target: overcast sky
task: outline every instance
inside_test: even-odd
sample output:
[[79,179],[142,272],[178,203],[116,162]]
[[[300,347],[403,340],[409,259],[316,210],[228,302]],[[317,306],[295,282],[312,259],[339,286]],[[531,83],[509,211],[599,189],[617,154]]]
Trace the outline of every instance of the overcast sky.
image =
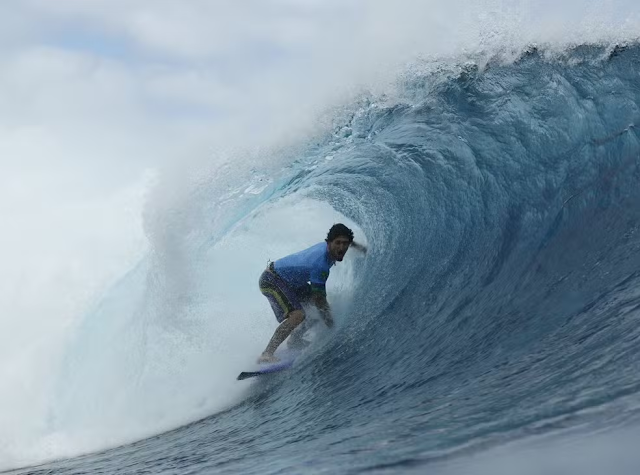
[[638,26],[639,3],[631,0],[565,1],[483,1],[271,0],[218,1],[202,0],[4,0],[0,5],[0,160],[4,171],[27,173],[35,183],[55,175],[68,176],[94,171],[104,179],[114,174],[129,179],[166,158],[188,153],[192,144],[207,145],[219,131],[243,126],[242,134],[272,115],[291,111],[296,104],[313,102],[336,88],[383,71],[387,62],[410,60],[415,53],[446,53],[477,45],[480,38],[485,42],[567,38],[581,34],[586,40],[625,29],[632,32]]

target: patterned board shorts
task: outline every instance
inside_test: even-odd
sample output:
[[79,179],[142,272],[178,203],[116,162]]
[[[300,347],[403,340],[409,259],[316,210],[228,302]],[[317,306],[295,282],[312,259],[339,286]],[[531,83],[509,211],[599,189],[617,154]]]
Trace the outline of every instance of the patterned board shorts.
[[259,281],[260,292],[267,298],[273,310],[278,322],[282,322],[287,316],[291,312],[295,310],[302,310],[304,305],[309,298],[310,294],[309,289],[292,289],[272,270],[268,269],[261,274]]

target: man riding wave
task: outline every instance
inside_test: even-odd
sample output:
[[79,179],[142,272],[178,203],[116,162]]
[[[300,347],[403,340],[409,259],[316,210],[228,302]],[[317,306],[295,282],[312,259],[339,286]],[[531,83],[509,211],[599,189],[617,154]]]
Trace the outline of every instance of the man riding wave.
[[[260,291],[268,300],[280,325],[278,327],[258,361],[260,363],[278,362],[273,353],[290,334],[289,346],[302,347],[309,343],[301,337],[308,328],[302,325],[306,316],[303,305],[310,303],[318,309],[323,320],[330,329],[333,325],[333,319],[326,297],[326,282],[329,276],[331,267],[342,260],[350,246],[365,252],[367,248],[355,242],[352,230],[340,223],[332,226],[328,233],[326,240],[300,252],[285,257],[270,263],[259,279]],[[297,327],[298,331],[291,335]]]

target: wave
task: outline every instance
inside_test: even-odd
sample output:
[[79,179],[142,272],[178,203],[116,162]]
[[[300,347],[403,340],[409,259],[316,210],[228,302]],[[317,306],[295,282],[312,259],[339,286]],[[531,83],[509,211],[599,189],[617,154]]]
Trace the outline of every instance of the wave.
[[[356,453],[367,452],[367,460],[354,457],[348,462],[352,467],[406,468],[439,459],[455,450],[569,427],[587,419],[596,427],[612,427],[637,417],[637,356],[640,265],[640,174],[638,45],[612,48],[583,46],[558,54],[531,49],[514,61],[433,62],[413,65],[386,94],[363,94],[350,106],[333,112],[331,126],[299,147],[278,151],[270,169],[258,151],[248,169],[232,162],[182,194],[174,194],[148,211],[147,228],[154,251],[105,296],[74,333],[51,407],[47,432],[62,454],[95,450],[146,437],[226,409],[215,420],[215,427],[238,428],[252,410],[239,402],[256,395],[233,377],[256,357],[274,326],[255,281],[268,258],[277,258],[323,239],[329,225],[342,220],[356,229],[356,238],[367,242],[370,250],[365,259],[353,253],[333,274],[330,288],[339,328],[290,378],[261,392],[269,410],[253,417],[266,420],[295,406],[297,422],[282,422],[269,437],[296,444],[303,453],[320,448],[341,464],[340,440]],[[210,450],[229,449],[215,464],[237,456],[235,469],[244,470],[257,461],[233,447],[234,435],[212,439]],[[330,433],[332,444],[322,444],[323,436]],[[314,436],[307,441],[301,433],[311,430]],[[277,455],[261,453],[263,462]],[[197,430],[214,430],[206,423]]]

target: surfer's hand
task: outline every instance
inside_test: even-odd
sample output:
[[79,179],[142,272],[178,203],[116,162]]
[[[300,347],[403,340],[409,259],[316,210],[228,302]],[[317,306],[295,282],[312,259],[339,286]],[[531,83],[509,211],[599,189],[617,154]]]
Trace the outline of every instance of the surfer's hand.
[[362,252],[364,254],[368,253],[367,252],[367,247],[357,242],[353,241],[351,244],[351,248],[352,247],[358,251]]

